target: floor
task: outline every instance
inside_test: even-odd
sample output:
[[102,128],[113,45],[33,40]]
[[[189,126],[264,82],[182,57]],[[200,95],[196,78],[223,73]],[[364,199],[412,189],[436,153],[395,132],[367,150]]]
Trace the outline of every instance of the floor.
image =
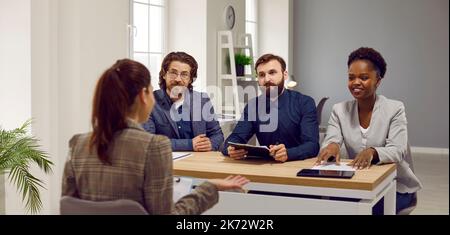
[[414,215],[449,215],[449,155],[413,154],[413,157],[415,172],[423,185],[423,189],[418,192],[418,205],[412,213]]

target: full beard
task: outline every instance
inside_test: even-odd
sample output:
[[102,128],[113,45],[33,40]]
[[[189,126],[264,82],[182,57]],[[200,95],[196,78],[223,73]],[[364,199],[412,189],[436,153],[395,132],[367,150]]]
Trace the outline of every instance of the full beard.
[[[284,82],[285,84],[284,77],[281,82],[278,85],[271,82],[266,83],[265,86],[265,91],[266,97],[270,98],[274,98],[280,96],[284,89]],[[277,90],[274,90],[275,89]]]

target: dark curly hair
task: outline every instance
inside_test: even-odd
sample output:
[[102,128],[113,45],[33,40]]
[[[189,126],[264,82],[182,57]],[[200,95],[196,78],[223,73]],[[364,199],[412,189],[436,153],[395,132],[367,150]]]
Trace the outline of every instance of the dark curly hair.
[[188,87],[189,90],[192,90],[193,88],[192,84],[195,80],[197,78],[197,74],[198,64],[194,58],[190,55],[184,52],[170,52],[164,59],[162,63],[161,68],[159,75],[159,85],[162,90],[166,90],[166,83],[164,77],[168,71],[170,65],[173,61],[177,61],[179,62],[188,64],[191,68],[190,77],[190,81]]
[[380,53],[372,48],[365,47],[361,47],[350,54],[348,60],[348,68],[354,61],[359,60],[366,60],[371,62],[378,75],[380,79],[384,78],[384,76],[386,72],[386,63],[384,59]]

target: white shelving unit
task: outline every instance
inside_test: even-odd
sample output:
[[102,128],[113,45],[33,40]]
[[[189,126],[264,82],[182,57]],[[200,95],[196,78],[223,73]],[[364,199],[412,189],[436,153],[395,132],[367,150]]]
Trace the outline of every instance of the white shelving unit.
[[[233,106],[224,105],[222,98],[219,103],[222,107],[223,115],[229,115],[228,111],[229,112],[233,112],[233,116],[235,120],[239,120],[241,113],[241,107],[242,105],[239,100],[238,86],[238,82],[257,82],[254,65],[252,38],[251,34],[244,34],[240,35],[239,39],[238,44],[234,44],[233,39],[233,35],[231,31],[218,31],[218,38],[218,84],[219,88],[223,90],[223,80],[231,80],[231,82],[233,93]],[[253,58],[251,65],[250,63],[251,74],[246,74],[243,76],[237,76],[236,72],[235,57],[235,52],[238,51],[243,54],[245,54]],[[226,58],[229,58],[230,62],[229,64],[230,68],[229,73],[224,73],[224,66]]]

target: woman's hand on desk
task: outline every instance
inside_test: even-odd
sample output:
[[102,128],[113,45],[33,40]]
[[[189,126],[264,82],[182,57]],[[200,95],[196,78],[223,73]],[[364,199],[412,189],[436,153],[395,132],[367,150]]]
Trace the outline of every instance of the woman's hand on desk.
[[320,165],[323,161],[326,162],[332,157],[334,156],[335,158],[336,164],[339,165],[340,163],[340,148],[338,144],[334,143],[331,143],[328,145],[323,149],[322,149],[317,157],[317,162],[316,160],[315,165]]
[[227,178],[223,179],[212,179],[208,180],[209,182],[213,184],[217,187],[219,191],[234,190],[242,190],[242,187],[249,182],[250,182],[248,179],[242,176],[228,176]]
[[371,166],[373,158],[378,158],[377,155],[378,157],[376,150],[373,148],[367,148],[359,153],[353,161],[348,164],[354,168],[359,169],[369,168]]
[[232,159],[237,160],[245,159],[248,153],[246,150],[242,149],[237,150],[233,147],[232,146],[228,146],[227,151],[228,149],[228,154]]

